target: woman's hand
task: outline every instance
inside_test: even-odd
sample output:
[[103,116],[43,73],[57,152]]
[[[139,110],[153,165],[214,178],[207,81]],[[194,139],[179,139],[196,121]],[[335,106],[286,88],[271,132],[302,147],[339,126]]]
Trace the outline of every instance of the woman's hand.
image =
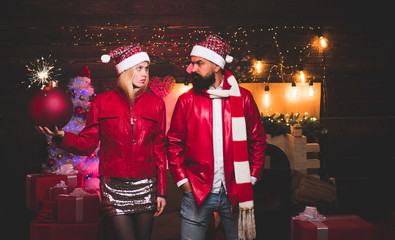
[[36,126],[36,129],[39,133],[52,136],[64,137],[65,132],[61,128],[60,131],[56,125],[55,128],[52,132],[49,128],[40,126]]
[[163,211],[166,205],[166,198],[158,196],[157,199],[157,210],[155,214],[154,213],[154,217],[156,217],[160,215]]

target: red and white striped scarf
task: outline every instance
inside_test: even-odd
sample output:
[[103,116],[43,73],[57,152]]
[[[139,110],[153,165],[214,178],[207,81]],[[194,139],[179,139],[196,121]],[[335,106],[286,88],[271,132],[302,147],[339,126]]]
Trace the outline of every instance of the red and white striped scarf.
[[235,78],[229,71],[225,70],[224,72],[225,80],[230,84],[230,89],[218,90],[204,90],[211,98],[230,98],[231,114],[232,119],[231,124],[233,148],[235,177],[237,186],[239,201],[239,222],[238,229],[239,239],[245,239],[247,240],[256,238],[255,221],[254,212],[253,193],[251,179],[251,175],[248,156],[248,154],[246,123],[244,115],[244,109],[239,87]]

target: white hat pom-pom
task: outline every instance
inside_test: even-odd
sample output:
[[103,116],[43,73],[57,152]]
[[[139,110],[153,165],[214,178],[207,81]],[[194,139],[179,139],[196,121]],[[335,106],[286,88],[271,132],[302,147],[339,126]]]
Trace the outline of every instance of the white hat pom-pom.
[[231,63],[233,61],[233,57],[229,55],[227,55],[225,59],[225,60],[227,63]]
[[103,63],[107,63],[111,60],[111,56],[107,54],[105,54],[101,56],[101,60]]

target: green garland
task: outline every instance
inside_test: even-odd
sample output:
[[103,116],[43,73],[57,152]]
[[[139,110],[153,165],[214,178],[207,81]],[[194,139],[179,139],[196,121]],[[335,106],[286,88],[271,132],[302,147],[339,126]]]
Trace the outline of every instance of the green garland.
[[302,125],[302,131],[303,135],[307,137],[307,142],[317,142],[322,133],[323,128],[319,121],[314,117],[309,117],[303,116],[299,122],[300,113],[293,114],[292,112],[288,119],[286,119],[284,114],[276,114],[264,116],[262,113],[261,117],[265,131],[268,135],[269,134],[273,136],[284,135],[290,133],[290,126],[298,122]]

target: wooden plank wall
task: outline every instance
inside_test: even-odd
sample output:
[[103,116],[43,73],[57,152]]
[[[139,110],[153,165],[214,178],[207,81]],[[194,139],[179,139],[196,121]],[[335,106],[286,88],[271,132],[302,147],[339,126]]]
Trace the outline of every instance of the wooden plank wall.
[[[18,84],[27,78],[25,64],[37,57],[50,55],[58,60],[57,64],[61,67],[61,84],[66,84],[69,78],[74,77],[81,66],[87,64],[91,71],[93,84],[97,93],[113,88],[117,76],[113,69],[114,64],[100,64],[99,57],[105,48],[111,50],[113,46],[96,46],[94,41],[85,40],[82,44],[75,45],[76,26],[91,30],[101,26],[114,28],[113,33],[104,42],[117,35],[116,26],[127,26],[140,31],[140,41],[146,41],[157,32],[152,27],[167,26],[167,31],[173,26],[172,34],[186,35],[197,29],[218,29],[224,32],[237,26],[266,29],[259,39],[251,39],[252,50],[261,55],[272,64],[276,63],[278,57],[269,28],[277,26],[306,26],[321,27],[330,44],[326,54],[326,71],[328,99],[322,120],[328,127],[328,157],[334,161],[345,158],[349,159],[370,158],[379,155],[384,159],[393,158],[388,141],[369,141],[372,148],[361,147],[367,142],[362,137],[377,139],[393,128],[395,110],[388,105],[394,100],[392,92],[393,83],[389,71],[394,62],[390,51],[393,47],[390,40],[383,35],[385,28],[385,18],[377,11],[369,12],[367,6],[359,6],[367,12],[352,13],[351,9],[352,5],[327,1],[320,2],[312,1],[254,1],[247,5],[239,1],[202,1],[198,2],[180,1],[151,1],[147,4],[134,1],[67,1],[22,1],[8,1],[5,5],[6,14],[2,15],[1,59],[2,105],[4,120],[12,122],[26,117],[22,107],[31,93]],[[173,63],[152,64],[151,75],[174,75],[178,81],[183,81],[184,74]],[[5,142],[12,128],[2,123],[3,132],[2,137]],[[291,44],[296,40],[283,38],[284,45]],[[185,45],[180,45],[176,51],[185,51]],[[356,135],[361,136],[354,141],[348,141]],[[27,126],[25,132],[31,132]],[[82,36],[80,31],[76,36]],[[118,31],[124,33],[120,27]],[[22,125],[27,124],[25,119]]]
[[[321,118],[328,132],[322,143],[325,162],[329,175],[337,177],[370,178],[381,178],[386,177],[394,159],[392,134],[395,126],[394,85],[392,70],[394,65],[392,38],[388,35],[391,31],[389,20],[391,15],[384,5],[339,1],[255,0],[251,1],[233,0],[203,1],[168,0],[138,1],[122,0],[118,1],[42,0],[31,1],[27,0],[2,1],[0,20],[0,73],[0,146],[2,157],[0,164],[8,173],[2,181],[1,186],[6,188],[8,177],[15,176],[16,185],[23,186],[25,174],[39,171],[46,158],[46,145],[45,138],[37,134],[28,118],[26,107],[29,98],[33,91],[27,89],[19,83],[26,79],[26,63],[38,57],[51,55],[56,58],[61,69],[61,85],[65,85],[70,78],[75,76],[82,65],[89,65],[96,94],[113,88],[116,77],[113,64],[101,64],[98,57],[105,52],[92,41],[76,46],[71,29],[77,26],[90,29],[100,26],[126,26],[144,31],[146,41],[155,32],[151,28],[166,26],[177,34],[186,35],[194,30],[208,28],[224,30],[239,27],[262,28],[267,29],[277,26],[304,26],[321,27],[330,44],[326,54],[327,104]],[[251,39],[252,49],[267,59],[269,64],[277,64],[278,55],[273,43],[272,32],[265,30],[260,39]],[[151,73],[158,75],[174,75],[178,81],[183,81],[185,74],[174,64],[159,61],[151,66]],[[293,38],[282,38],[285,45],[293,42]],[[175,47],[175,51],[185,51],[185,45]],[[23,200],[23,193],[19,193],[19,197]]]

